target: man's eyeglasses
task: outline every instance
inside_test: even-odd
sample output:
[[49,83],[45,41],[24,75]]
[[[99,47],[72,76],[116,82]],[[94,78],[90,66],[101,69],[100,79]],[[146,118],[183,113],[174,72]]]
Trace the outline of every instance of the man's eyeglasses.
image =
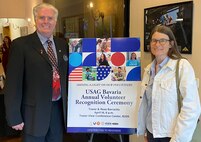
[[151,38],[150,43],[154,45],[157,44],[158,41],[160,45],[164,45],[169,41],[171,40],[167,39],[161,38],[163,39],[152,39]]

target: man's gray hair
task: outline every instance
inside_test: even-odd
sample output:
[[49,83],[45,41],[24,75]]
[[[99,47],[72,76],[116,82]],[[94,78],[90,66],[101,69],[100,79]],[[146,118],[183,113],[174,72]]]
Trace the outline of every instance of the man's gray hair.
[[42,9],[43,8],[48,8],[53,10],[55,15],[54,16],[54,17],[57,22],[58,14],[58,9],[53,6],[53,5],[46,3],[41,3],[37,5],[33,8],[33,13],[35,21],[36,20],[38,13],[38,11]]

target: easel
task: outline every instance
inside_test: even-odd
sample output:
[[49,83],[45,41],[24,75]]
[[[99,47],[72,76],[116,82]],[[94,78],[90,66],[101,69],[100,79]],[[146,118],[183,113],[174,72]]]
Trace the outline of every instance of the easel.
[[[94,133],[93,132],[90,136],[90,138],[88,142],[93,142]],[[120,141],[118,142],[123,142],[122,136],[123,135],[119,134],[119,139]]]

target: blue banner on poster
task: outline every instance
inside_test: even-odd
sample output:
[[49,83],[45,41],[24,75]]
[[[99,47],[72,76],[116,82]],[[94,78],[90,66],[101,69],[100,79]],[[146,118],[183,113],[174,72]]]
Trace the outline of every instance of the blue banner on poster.
[[140,59],[141,55],[140,50],[140,42],[139,38],[73,38],[69,40],[69,70],[68,103],[67,131],[73,133],[102,133],[125,134],[131,134],[136,133],[137,123],[137,97],[140,91],[141,73],[141,68]]

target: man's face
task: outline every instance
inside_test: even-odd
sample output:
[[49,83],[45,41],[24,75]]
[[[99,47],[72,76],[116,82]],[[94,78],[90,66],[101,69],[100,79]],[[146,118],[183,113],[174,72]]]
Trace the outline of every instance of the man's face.
[[36,16],[35,20],[36,26],[37,31],[43,36],[47,37],[48,38],[52,35],[56,25],[56,18],[54,17],[55,15],[54,11],[51,9],[47,8],[43,8],[39,10],[37,15]]

